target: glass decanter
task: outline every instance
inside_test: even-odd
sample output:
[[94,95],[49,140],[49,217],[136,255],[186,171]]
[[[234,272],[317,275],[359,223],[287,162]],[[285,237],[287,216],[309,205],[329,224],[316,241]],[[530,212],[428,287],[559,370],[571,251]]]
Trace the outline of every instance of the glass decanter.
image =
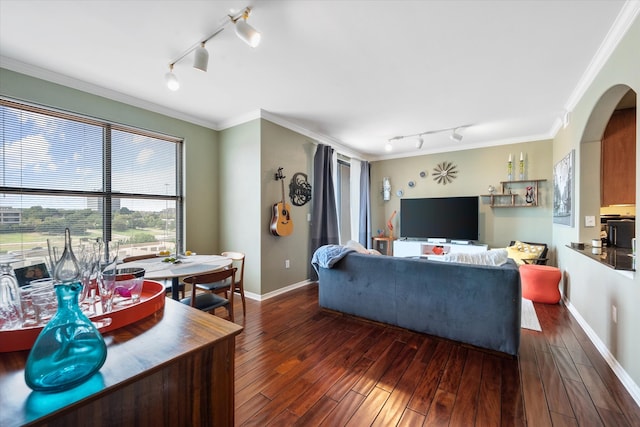
[[78,300],[82,287],[80,280],[81,272],[72,250],[69,229],[65,233],[65,249],[56,266],[54,276],[56,282],[55,287],[58,303],[58,311],[43,329],[37,338],[28,356],[25,371],[25,379],[28,386],[35,391],[56,392],[71,388],[87,380],[102,367],[106,359],[107,349],[102,336],[95,326],[81,311]]

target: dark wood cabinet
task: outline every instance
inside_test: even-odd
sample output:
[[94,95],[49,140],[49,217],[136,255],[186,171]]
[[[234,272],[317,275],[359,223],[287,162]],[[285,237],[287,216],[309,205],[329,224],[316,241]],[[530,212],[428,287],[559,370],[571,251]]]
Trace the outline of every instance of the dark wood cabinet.
[[601,145],[601,206],[606,206],[624,204],[635,204],[636,182],[636,108],[628,108],[615,111],[612,115],[604,133]]

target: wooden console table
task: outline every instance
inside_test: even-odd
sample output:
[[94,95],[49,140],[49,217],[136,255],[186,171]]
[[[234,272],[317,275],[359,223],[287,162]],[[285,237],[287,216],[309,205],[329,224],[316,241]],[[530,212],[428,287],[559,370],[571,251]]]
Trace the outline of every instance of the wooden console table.
[[94,426],[119,425],[189,426],[203,425],[234,426],[234,371],[235,337],[242,331],[242,327],[210,314],[202,312],[167,298],[164,309],[140,321],[105,334],[108,351],[106,362],[99,372],[82,385],[62,393],[48,394],[33,392],[26,386],[23,369],[29,351],[0,353],[0,426],[44,425],[51,426],[90,425]]

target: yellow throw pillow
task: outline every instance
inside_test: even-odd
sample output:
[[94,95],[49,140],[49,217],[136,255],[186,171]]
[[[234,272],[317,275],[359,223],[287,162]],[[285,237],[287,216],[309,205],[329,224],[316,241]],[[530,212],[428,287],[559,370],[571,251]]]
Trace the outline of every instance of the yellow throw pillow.
[[508,257],[513,259],[518,265],[523,265],[525,259],[532,259],[539,258],[543,250],[544,250],[544,246],[538,245],[533,245],[525,243],[518,241],[516,241],[513,246],[507,247]]

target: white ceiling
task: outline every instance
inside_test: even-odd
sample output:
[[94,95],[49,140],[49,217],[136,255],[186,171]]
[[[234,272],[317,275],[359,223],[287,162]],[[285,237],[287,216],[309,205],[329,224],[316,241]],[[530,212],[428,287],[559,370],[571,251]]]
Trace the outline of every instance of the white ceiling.
[[[214,128],[221,129],[261,115],[362,158],[377,159],[552,138],[566,110],[570,109],[638,11],[638,1],[611,0],[487,1],[404,1],[258,0],[248,1],[93,0],[0,0],[0,66],[40,77]],[[248,22],[262,32],[262,43],[254,50],[236,38],[232,24],[206,45],[210,53],[209,72],[192,69],[192,54],[177,64],[174,70],[181,82],[180,91],[170,92],[163,81],[169,63],[225,22],[226,15],[250,5],[254,8]],[[415,149],[416,137],[396,141],[391,156],[383,150],[386,141],[394,137],[471,124],[461,131],[465,139],[455,144],[446,132],[427,136],[422,150]]]

